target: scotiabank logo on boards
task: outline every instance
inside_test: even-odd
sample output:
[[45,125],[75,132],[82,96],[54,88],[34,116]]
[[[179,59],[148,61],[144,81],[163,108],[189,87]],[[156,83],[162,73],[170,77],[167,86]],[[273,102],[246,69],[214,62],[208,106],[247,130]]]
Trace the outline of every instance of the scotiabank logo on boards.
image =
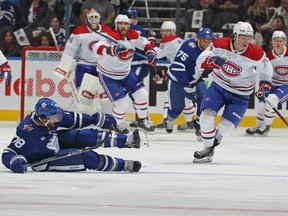
[[[43,77],[43,73],[40,69],[35,71],[35,78],[29,77],[28,76],[25,80],[25,92],[26,96],[31,97],[48,97],[57,96],[63,98],[67,98],[72,97],[72,93],[67,80],[66,79],[60,80],[51,73],[50,77]],[[6,87],[5,90],[5,96],[11,96],[11,89],[12,87],[16,95],[20,95],[21,87],[20,89],[21,83],[20,77],[14,81],[16,82],[10,84],[10,86]],[[12,76],[12,80],[13,82],[13,78]]]

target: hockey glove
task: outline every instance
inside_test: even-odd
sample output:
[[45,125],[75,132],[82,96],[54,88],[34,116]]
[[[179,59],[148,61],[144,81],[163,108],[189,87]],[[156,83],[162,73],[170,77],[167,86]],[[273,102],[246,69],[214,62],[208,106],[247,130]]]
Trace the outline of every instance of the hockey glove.
[[156,43],[156,33],[154,31],[150,31],[148,35],[147,36],[148,41],[152,44],[153,42],[153,44]]
[[108,114],[100,113],[101,112],[97,112],[92,116],[94,119],[94,120],[93,124],[98,127],[105,129],[110,129],[112,125],[112,128],[115,128],[117,124],[116,120],[115,119],[112,115]]
[[108,55],[115,56],[119,56],[122,52],[126,51],[126,48],[116,45],[113,45],[105,48],[108,50],[106,51]]
[[10,161],[10,170],[14,173],[23,173],[27,170],[24,168],[23,169],[23,165],[27,164],[27,161],[25,157],[21,155],[15,155]]
[[270,83],[271,82],[265,81],[260,81],[259,85],[259,89],[258,90],[255,94],[258,99],[263,100],[265,95],[266,98],[269,94],[272,87]]
[[4,78],[5,80],[6,87],[7,85],[8,87],[10,83],[12,78],[11,73],[11,68],[8,64],[8,62],[6,62],[0,66],[0,83],[3,82]]
[[152,47],[148,48],[145,54],[147,57],[147,64],[148,64],[152,66],[156,65],[157,61],[157,55],[156,51],[152,48],[150,48]]
[[203,64],[202,63],[201,68],[206,69],[219,69],[221,68],[224,63],[225,65],[225,60],[218,56],[209,56],[211,57],[207,57]]
[[196,92],[196,86],[192,84],[188,84],[190,85],[184,87],[184,91],[187,93],[192,93]]

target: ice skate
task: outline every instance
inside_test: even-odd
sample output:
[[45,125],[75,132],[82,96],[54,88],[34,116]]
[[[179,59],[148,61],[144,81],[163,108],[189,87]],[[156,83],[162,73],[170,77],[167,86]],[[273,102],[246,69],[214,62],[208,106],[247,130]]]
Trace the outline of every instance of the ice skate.
[[269,126],[260,127],[256,130],[256,134],[262,136],[267,136],[270,131],[270,126],[268,125]]
[[136,148],[138,149],[142,147],[149,147],[149,143],[148,138],[145,132],[141,130],[137,129],[132,133],[132,134],[127,137],[127,141],[126,142],[125,147],[130,148]]
[[219,139],[215,138],[214,143],[212,146],[208,147],[204,147],[203,150],[194,152],[194,158],[193,162],[196,163],[207,163],[212,162],[215,147],[219,145],[222,138],[223,137],[219,136]]
[[129,126],[133,128],[137,128],[138,126],[138,121],[135,121],[129,124]]
[[145,119],[138,119],[138,127],[143,129],[147,132],[154,132],[155,130],[155,128],[147,118],[143,118]]
[[118,125],[114,128],[115,132],[122,134],[128,134],[129,132],[129,130],[123,126],[122,125]]
[[141,162],[137,161],[129,160],[125,160],[124,168],[123,171],[132,172],[138,172],[141,168]]
[[174,122],[167,119],[166,119],[164,123],[165,128],[167,132],[168,133],[172,133],[174,126]]
[[256,126],[255,126],[252,128],[250,128],[246,129],[246,135],[254,135],[259,127],[257,124]]
[[191,122],[187,122],[184,124],[179,125],[178,124],[177,129],[179,132],[190,131],[194,129],[195,129],[194,123],[192,120]]
[[160,129],[164,129],[165,128],[164,123],[166,119],[167,118],[163,119],[163,121],[162,121],[158,124],[153,126],[155,126],[155,128]]

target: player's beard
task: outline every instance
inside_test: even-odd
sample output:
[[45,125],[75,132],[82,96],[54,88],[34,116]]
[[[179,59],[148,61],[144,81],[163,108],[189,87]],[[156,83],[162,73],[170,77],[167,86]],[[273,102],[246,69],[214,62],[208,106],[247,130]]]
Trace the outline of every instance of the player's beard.
[[119,32],[123,39],[124,38],[128,35],[127,34],[128,30],[124,28],[120,29],[119,28]]

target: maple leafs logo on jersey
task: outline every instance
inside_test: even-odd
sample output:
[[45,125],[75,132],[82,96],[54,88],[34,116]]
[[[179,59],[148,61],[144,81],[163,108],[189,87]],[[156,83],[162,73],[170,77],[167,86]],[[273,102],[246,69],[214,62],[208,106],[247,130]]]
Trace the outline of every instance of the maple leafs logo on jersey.
[[286,66],[277,66],[276,68],[275,66],[275,71],[278,75],[283,76],[284,76],[288,75],[288,67]]
[[242,73],[242,68],[229,61],[226,61],[225,64],[223,64],[221,68],[223,69],[221,70],[225,73],[224,74],[230,77],[235,77],[240,76],[241,71]]
[[195,42],[191,42],[188,44],[191,48],[195,48],[196,46]]
[[25,124],[23,128],[24,130],[28,131],[32,131],[34,129],[31,124]]
[[54,135],[49,141],[46,146],[47,148],[48,149],[53,150],[55,154],[60,150],[59,141],[57,135]]

